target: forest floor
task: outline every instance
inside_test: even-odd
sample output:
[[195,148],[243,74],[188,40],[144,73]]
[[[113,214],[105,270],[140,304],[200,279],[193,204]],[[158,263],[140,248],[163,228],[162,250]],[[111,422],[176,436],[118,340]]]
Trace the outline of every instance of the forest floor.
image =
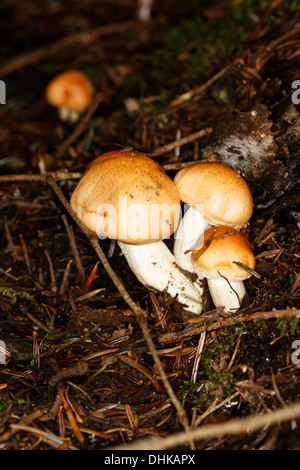
[[[1,5],[0,78],[5,84],[6,104],[0,104],[0,229],[0,448],[6,450],[93,449],[300,450],[300,361],[298,348],[300,337],[299,207],[300,119],[300,10],[298,1],[154,1],[149,22],[138,19],[137,0],[37,1],[4,0]],[[254,198],[254,213],[244,232],[250,241],[256,260],[255,274],[245,281],[247,296],[240,310],[230,318],[214,307],[206,287],[202,316],[188,315],[177,301],[143,286],[135,279],[119,249],[108,240],[99,241],[100,253],[68,213],[66,205],[83,171],[91,160],[106,151],[129,147],[154,157],[172,178],[178,169],[196,160],[220,161],[241,172],[248,183]],[[79,69],[88,74],[97,93],[89,110],[75,125],[59,122],[57,111],[45,101],[45,86],[56,74],[67,69]],[[147,312],[146,320],[139,317],[138,311]]]

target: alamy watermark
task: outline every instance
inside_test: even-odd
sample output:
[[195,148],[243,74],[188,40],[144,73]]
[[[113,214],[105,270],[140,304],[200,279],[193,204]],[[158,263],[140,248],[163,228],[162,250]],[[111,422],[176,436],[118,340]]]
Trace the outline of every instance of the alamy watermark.
[[[167,204],[157,204],[153,203],[149,204],[132,203],[130,199],[126,196],[120,196],[118,202],[114,204],[105,203],[98,206],[96,211],[92,214],[92,218],[96,227],[96,231],[98,238],[102,239],[109,238],[120,240],[157,240],[170,238],[175,230],[174,238],[179,238],[183,235],[185,227],[185,220],[184,215],[191,207],[185,203],[182,214],[182,209],[180,204],[176,203],[170,206]],[[195,204],[195,210],[190,213],[195,214],[188,223],[189,226],[198,226],[200,234],[199,220],[196,216],[197,212],[204,214],[204,204]],[[179,235],[176,231],[177,225],[182,216],[183,218],[181,223],[183,228]],[[89,222],[92,213],[88,213],[87,218]]]
[[292,344],[292,349],[294,349],[293,353],[291,355],[291,360],[293,364],[299,364],[300,362],[300,340],[294,340]]
[[5,343],[3,340],[0,340],[0,364],[5,364],[7,360],[10,355],[11,354],[7,351]]
[[6,86],[4,81],[2,80],[0,80],[0,104],[6,104]]
[[292,93],[292,100],[293,104],[297,105],[300,104],[300,80],[294,80],[291,85],[292,90],[293,89],[297,89]]

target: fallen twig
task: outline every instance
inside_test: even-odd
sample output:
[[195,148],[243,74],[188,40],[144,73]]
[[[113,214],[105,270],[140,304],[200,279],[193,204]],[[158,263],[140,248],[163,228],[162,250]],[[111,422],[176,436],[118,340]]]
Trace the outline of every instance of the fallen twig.
[[186,105],[192,98],[198,95],[198,96],[205,92],[207,88],[208,88],[216,81],[228,72],[228,67],[225,67],[219,71],[203,84],[200,86],[186,92],[179,96],[175,99],[169,104],[169,108],[173,109],[174,107]]
[[91,29],[87,31],[81,31],[68,35],[49,45],[44,46],[26,54],[14,58],[4,63],[0,64],[1,73],[1,77],[8,75],[23,67],[36,63],[40,60],[47,57],[68,46],[71,46],[77,44],[90,44],[102,36],[119,33],[123,33],[131,29],[139,27],[137,21],[131,21],[129,22],[125,22],[106,25]]
[[123,445],[115,447],[110,447],[109,450],[160,450],[173,449],[177,446],[185,445],[189,439],[198,440],[209,439],[227,435],[238,435],[241,433],[252,433],[266,426],[295,419],[300,416],[300,402],[285,407],[275,411],[269,411],[261,415],[248,417],[241,419],[232,419],[224,423],[204,426],[191,430],[186,433],[183,432],[160,438],[156,437],[145,438],[128,445]]
[[81,362],[73,366],[69,367],[60,371],[59,371],[49,379],[49,384],[51,387],[55,387],[54,386],[65,378],[68,378],[75,375],[80,375],[84,374],[88,372],[88,364],[85,362]]
[[191,337],[199,334],[205,331],[207,332],[216,330],[222,328],[245,322],[252,321],[259,321],[277,318],[283,318],[296,319],[300,318],[300,309],[294,308],[295,307],[282,310],[278,310],[274,309],[271,311],[256,312],[248,314],[243,315],[243,314],[231,316],[227,318],[223,318],[210,324],[202,326],[194,327],[189,327],[182,331],[175,333],[166,333],[162,334],[158,337],[158,341],[163,343],[167,343],[177,341],[181,341],[185,338]]
[[48,178],[52,177],[54,181],[59,181],[73,179],[80,179],[83,173],[77,172],[69,172],[60,170],[60,171],[51,172],[40,174],[20,174],[4,175],[0,175],[0,183],[13,182],[20,182],[27,181],[38,182],[42,182],[46,183]]
[[77,450],[77,448],[69,444],[70,440],[69,438],[65,438],[56,436],[48,432],[35,428],[35,427],[23,425],[18,423],[19,424],[11,424],[11,428],[13,433],[20,431],[31,433],[40,437],[44,441],[48,444],[55,448],[70,450]]
[[[18,423],[21,426],[27,426],[34,422],[34,421],[39,419],[42,415],[46,413],[46,409],[44,408],[37,408],[39,409],[35,409],[32,413],[30,413],[20,420]],[[0,436],[0,442],[4,442],[11,438],[18,430],[19,429],[13,428],[13,424],[10,430],[4,433]]]
[[176,148],[177,147],[179,147],[196,140],[209,134],[212,133],[213,129],[212,127],[207,127],[209,128],[202,129],[191,134],[187,136],[174,141],[167,144],[161,147],[156,148],[151,155],[156,156],[158,156],[168,152]]
[[76,266],[80,275],[81,280],[84,284],[85,280],[85,274],[84,270],[77,245],[75,240],[73,228],[70,226],[65,215],[63,213],[62,218],[63,222],[65,226],[69,239],[71,250],[75,260]]
[[[51,177],[55,181],[73,180],[78,180],[82,177],[82,172],[70,172],[63,170],[57,170],[59,171],[49,172],[40,174],[20,174],[4,175],[0,175],[0,183],[29,181],[36,182],[47,182],[47,178]],[[194,161],[189,162],[178,162],[166,164],[161,165],[166,171],[179,169],[197,163]],[[214,161],[213,157],[208,157],[207,159],[203,159],[198,162]]]

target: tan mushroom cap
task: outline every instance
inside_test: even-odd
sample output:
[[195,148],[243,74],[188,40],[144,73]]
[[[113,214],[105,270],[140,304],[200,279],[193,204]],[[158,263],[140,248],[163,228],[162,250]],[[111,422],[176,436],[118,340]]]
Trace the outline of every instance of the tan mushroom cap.
[[87,168],[75,189],[72,195],[70,204],[84,224],[100,237],[106,237],[131,244],[142,244],[162,240],[169,237],[175,230],[178,224],[180,216],[180,198],[176,187],[171,179],[165,172],[159,164],[146,155],[130,150],[125,149],[120,151],[112,151],[104,154],[94,160]]
[[46,87],[46,98],[49,104],[54,107],[71,109],[80,113],[84,112],[91,103],[94,91],[91,81],[83,72],[75,70],[71,70],[62,73],[55,77]]
[[[201,252],[201,248],[192,252],[192,261],[196,271],[209,278],[219,278],[223,276],[227,279],[233,281],[242,281],[252,276],[250,274],[235,263],[238,262],[251,269],[254,270],[255,266],[255,258],[250,246],[250,244],[246,237],[238,231],[228,226],[219,226],[207,229],[199,238],[197,243],[208,240],[213,235],[211,242],[208,247]],[[214,241],[218,236],[222,237]]]
[[250,220],[253,210],[253,199],[249,188],[245,180],[237,173],[232,169],[220,163],[214,163],[197,163],[183,168],[175,175],[174,182],[179,192],[181,200],[185,203],[190,205],[199,211],[208,223],[212,225],[228,225],[238,229],[243,227]]

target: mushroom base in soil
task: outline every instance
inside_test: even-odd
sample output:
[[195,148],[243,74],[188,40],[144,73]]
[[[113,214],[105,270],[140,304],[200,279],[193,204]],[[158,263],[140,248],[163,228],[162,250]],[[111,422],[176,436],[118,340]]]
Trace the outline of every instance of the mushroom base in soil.
[[80,117],[80,113],[77,111],[76,110],[65,107],[59,107],[58,110],[59,119],[64,122],[69,122],[73,124],[74,124],[78,121]]
[[240,308],[245,295],[246,295],[246,290],[243,281],[230,281],[226,279],[208,278],[207,282],[212,299],[215,306],[224,308],[224,312],[229,313],[234,313]]
[[250,246],[249,242],[245,236],[237,230],[227,226],[218,226],[207,229],[198,240],[202,247],[192,252],[192,261],[196,271],[207,278],[208,285],[212,299],[216,307],[223,307],[226,313],[233,313],[240,308],[241,304],[246,292],[244,285],[244,281],[252,276],[248,273],[255,269],[255,258]]
[[203,290],[200,283],[191,281],[177,268],[175,258],[163,241],[139,245],[132,245],[121,242],[117,242],[132,271],[140,282],[147,287],[161,292],[166,291],[172,298],[176,297],[179,303],[181,303],[183,308],[193,313],[200,314],[202,309],[202,300]]
[[[174,249],[174,253],[177,265],[182,269],[192,273],[197,273],[192,260],[192,254],[203,233],[211,227],[205,220],[200,211],[192,207],[189,207],[180,222],[175,235]],[[227,279],[219,278],[217,279],[207,278],[207,282],[213,302],[216,307],[224,307],[224,311],[233,313],[240,308],[241,304],[246,292],[243,282],[237,281],[228,281]],[[198,270],[197,274],[199,281],[204,277]],[[201,295],[203,295],[203,288],[201,288]]]

